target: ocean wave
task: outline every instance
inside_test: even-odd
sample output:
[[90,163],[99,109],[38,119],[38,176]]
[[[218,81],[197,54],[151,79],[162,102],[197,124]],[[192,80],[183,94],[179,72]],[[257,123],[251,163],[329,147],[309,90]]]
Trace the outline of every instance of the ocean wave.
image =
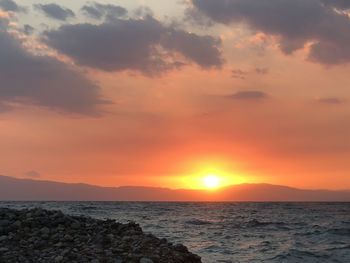
[[350,228],[335,228],[327,230],[328,233],[336,235],[346,236],[350,236]]
[[275,261],[275,260],[284,262],[284,261],[288,262],[292,259],[298,259],[297,263],[298,262],[311,262],[306,260],[312,258],[312,262],[319,262],[314,260],[325,260],[329,258],[329,255],[322,253],[323,254],[315,253],[314,253],[310,251],[295,249],[291,249],[287,251],[286,251],[275,256],[269,259]]
[[214,223],[206,220],[196,219],[192,219],[190,220],[185,221],[186,224],[197,225],[210,225]]
[[258,227],[271,226],[282,227],[286,227],[286,223],[282,222],[274,222],[264,221],[260,221],[256,219],[253,219],[245,223],[245,227]]
[[341,250],[346,250],[350,249],[350,245],[343,245],[345,246],[341,246],[329,248],[326,250],[330,251]]

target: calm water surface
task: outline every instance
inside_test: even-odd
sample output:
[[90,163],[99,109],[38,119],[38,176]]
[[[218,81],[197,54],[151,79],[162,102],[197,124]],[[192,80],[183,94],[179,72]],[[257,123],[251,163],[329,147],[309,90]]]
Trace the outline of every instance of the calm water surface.
[[130,202],[0,202],[0,206],[16,208],[39,207],[47,209],[59,209],[67,213],[77,215],[85,215],[101,219],[112,218],[120,222],[135,221],[141,225],[145,232],[150,232],[161,238],[165,237],[174,243],[183,243],[193,252],[201,256],[204,262],[288,262],[339,262],[346,263],[350,262],[350,203],[152,203]]

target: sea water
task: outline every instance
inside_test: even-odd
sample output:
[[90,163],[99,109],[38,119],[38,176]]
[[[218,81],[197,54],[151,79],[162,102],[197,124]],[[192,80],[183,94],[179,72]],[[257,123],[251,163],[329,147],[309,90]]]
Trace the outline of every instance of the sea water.
[[346,263],[350,262],[350,203],[181,203],[139,202],[0,202],[0,207],[8,207],[20,209],[24,208],[41,207],[47,209],[61,210],[72,215],[82,215],[102,219],[111,218],[121,222],[135,221],[141,225],[145,232],[149,232],[161,238],[165,238],[174,243],[181,243],[185,245],[193,252],[201,256],[204,263],[219,262],[302,262],[339,262]]

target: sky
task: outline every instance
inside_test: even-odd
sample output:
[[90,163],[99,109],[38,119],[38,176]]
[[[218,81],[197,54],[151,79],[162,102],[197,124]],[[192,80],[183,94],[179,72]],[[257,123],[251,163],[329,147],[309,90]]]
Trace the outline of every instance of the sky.
[[203,177],[217,175],[221,186],[244,183],[267,183],[306,188],[350,189],[350,77],[350,5],[348,0],[171,0],[128,0],[74,1],[0,0],[0,174],[22,178],[59,181],[73,183],[81,182],[105,186],[138,185],[177,188],[203,188]]

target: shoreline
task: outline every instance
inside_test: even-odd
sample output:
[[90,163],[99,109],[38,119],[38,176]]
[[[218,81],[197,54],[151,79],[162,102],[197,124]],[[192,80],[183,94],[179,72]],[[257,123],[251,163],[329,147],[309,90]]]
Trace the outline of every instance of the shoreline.
[[65,214],[60,211],[46,210],[40,208],[19,210],[8,208],[0,208],[0,262],[12,263],[21,262],[62,262],[120,263],[198,263],[202,262],[200,257],[188,251],[186,247],[180,244],[174,245],[165,239],[160,239],[151,234],[145,234],[138,224],[131,222],[127,224],[118,223],[114,220],[101,220],[83,216],[72,216]]

